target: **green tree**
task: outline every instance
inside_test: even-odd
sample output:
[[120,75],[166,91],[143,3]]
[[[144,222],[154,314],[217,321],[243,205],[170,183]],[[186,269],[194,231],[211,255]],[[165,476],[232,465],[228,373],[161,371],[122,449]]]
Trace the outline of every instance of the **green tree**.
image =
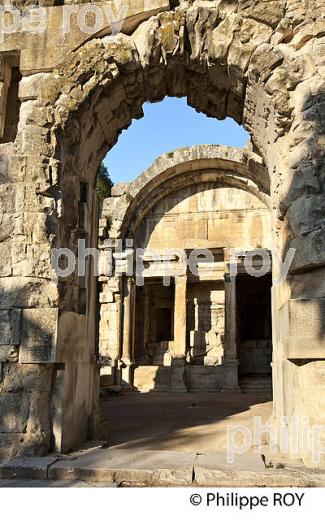
[[105,198],[110,196],[111,194],[111,189],[113,185],[113,183],[111,179],[108,171],[107,168],[103,162],[102,162],[98,170],[96,180],[96,191],[98,196],[101,201]]

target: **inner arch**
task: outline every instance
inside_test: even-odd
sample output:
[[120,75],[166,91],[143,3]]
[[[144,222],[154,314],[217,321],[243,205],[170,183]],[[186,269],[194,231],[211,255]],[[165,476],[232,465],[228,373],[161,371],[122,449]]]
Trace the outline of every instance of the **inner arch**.
[[[246,388],[247,380],[261,378],[262,389],[269,389],[271,372],[270,365],[272,348],[270,302],[271,269],[260,279],[249,279],[244,272],[240,272],[238,282],[229,275],[231,251],[235,249],[250,251],[256,256],[271,248],[271,219],[268,175],[258,158],[251,151],[219,146],[196,146],[175,150],[157,158],[153,165],[131,183],[115,185],[112,190],[112,197],[104,201],[101,217],[108,222],[107,230],[102,232],[101,238],[111,238],[109,242],[103,242],[103,250],[111,248],[116,238],[120,239],[122,249],[116,258],[126,258],[133,239],[133,253],[139,251],[144,262],[143,279],[139,281],[137,269],[133,279],[126,274],[119,285],[120,297],[116,296],[117,287],[110,289],[114,284],[110,278],[101,277],[102,292],[109,301],[122,301],[120,343],[118,331],[107,329],[107,315],[118,312],[113,303],[102,304],[100,328],[100,355],[112,369],[114,379],[141,391],[156,390],[184,391]],[[194,271],[188,266],[184,269],[183,258],[199,250],[208,254],[205,261],[200,260]],[[259,312],[261,330],[257,330],[252,312]],[[178,383],[174,378],[174,364],[180,360]],[[235,295],[238,288],[237,297],[229,305],[229,286]],[[113,263],[112,278],[118,280],[117,264]],[[165,268],[171,281],[165,285]],[[138,257],[133,257],[133,261],[138,267]],[[111,297],[107,296],[111,289],[115,292]]]

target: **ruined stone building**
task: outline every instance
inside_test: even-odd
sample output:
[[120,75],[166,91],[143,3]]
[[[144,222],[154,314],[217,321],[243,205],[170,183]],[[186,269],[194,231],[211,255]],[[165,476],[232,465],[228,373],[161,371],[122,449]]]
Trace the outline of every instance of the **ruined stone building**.
[[[164,389],[177,390],[240,390],[238,374],[243,388],[250,384],[263,389],[270,387],[272,350],[271,329],[271,272],[267,268],[263,277],[253,278],[245,273],[238,258],[238,281],[229,273],[230,251],[235,248],[259,254],[259,248],[271,248],[271,219],[268,176],[257,156],[251,152],[216,146],[198,146],[169,153],[157,159],[151,168],[129,185],[121,184],[113,187],[113,197],[104,201],[100,233],[111,238],[112,245],[118,228],[120,239],[133,239],[133,249],[143,248],[145,261],[144,282],[140,287],[135,276],[125,277],[123,288],[118,276],[100,276],[102,288],[100,295],[101,309],[99,352],[113,383],[128,383],[140,390]],[[209,250],[212,256],[210,262],[199,257],[197,269],[182,267],[181,251],[188,256],[194,251],[199,251]],[[172,283],[163,285],[164,266],[168,262]],[[161,265],[157,266],[154,251],[161,256]],[[104,239],[102,250],[108,250]],[[105,383],[105,367],[101,371]],[[237,344],[237,336],[241,338],[241,344]]]
[[[65,452],[96,433],[100,377],[104,384],[123,384],[141,390],[181,390],[238,391],[252,388],[273,388],[273,425],[280,425],[281,417],[307,417],[311,425],[325,424],[325,183],[325,0],[201,0],[187,1],[151,0],[125,1],[127,8],[117,35],[111,36],[111,26],[103,15],[103,27],[93,34],[81,31],[77,16],[72,14],[68,31],[61,31],[69,1],[39,1],[46,11],[46,23],[41,32],[31,32],[18,17],[14,31],[7,30],[0,38],[0,450],[4,458],[22,454],[44,454],[51,450]],[[161,101],[165,96],[186,97],[189,105],[215,119],[232,118],[248,131],[252,141],[243,151],[213,145],[177,150],[157,159],[152,167],[130,184],[114,186],[111,198],[105,200],[99,217],[99,205],[94,188],[99,165],[124,128],[143,115],[143,103]],[[56,248],[66,248],[77,254],[78,239],[95,248],[99,244],[101,255],[108,256],[110,244],[122,239],[121,264],[128,259],[128,238],[138,247],[150,250],[181,249],[188,257],[195,249],[210,249],[213,259],[199,262],[196,274],[182,268],[182,259],[171,252],[161,259],[175,269],[169,286],[163,285],[161,274],[153,269],[151,254],[144,255],[144,284],[138,287],[127,271],[121,276],[101,272],[97,281],[94,260],[89,256],[85,274],[54,278],[50,253]],[[247,278],[239,256],[236,280],[229,273],[229,251],[235,247],[252,253],[252,263],[258,267],[258,253],[272,253],[273,263],[263,277]],[[291,247],[296,251],[287,277],[281,279],[280,266]],[[113,0],[96,2],[100,9],[119,5]],[[22,11],[27,2],[12,2]],[[300,453],[309,464],[310,452]]]

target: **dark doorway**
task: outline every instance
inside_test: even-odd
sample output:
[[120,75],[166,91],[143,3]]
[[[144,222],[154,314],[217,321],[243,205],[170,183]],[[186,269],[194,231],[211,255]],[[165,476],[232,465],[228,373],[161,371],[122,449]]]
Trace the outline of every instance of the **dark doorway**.
[[157,323],[156,328],[156,342],[169,341],[173,336],[172,326],[173,318],[173,308],[161,308],[156,310],[156,316]]
[[140,364],[159,364],[157,360],[160,356],[168,347],[168,342],[173,340],[174,332],[174,285],[172,282],[170,286],[164,286],[161,278],[145,279],[144,287],[137,288],[136,299],[136,307],[135,320],[136,324],[135,333],[135,359]]
[[237,337],[239,368],[239,384],[243,390],[269,390],[271,387],[271,382],[272,370],[271,366],[272,356],[272,330],[271,307],[271,294],[272,278],[270,273],[266,275],[258,278],[248,275],[239,275],[237,278]]

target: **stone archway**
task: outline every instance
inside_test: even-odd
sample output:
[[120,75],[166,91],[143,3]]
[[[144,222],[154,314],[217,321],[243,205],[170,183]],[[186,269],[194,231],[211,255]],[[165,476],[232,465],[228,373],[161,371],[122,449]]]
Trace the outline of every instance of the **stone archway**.
[[[232,183],[253,194],[268,206],[270,206],[270,180],[269,175],[261,157],[252,151],[250,144],[246,149],[238,149],[226,146],[212,145],[203,145],[181,148],[158,157],[151,166],[131,183],[127,185],[119,184],[112,189],[118,198],[118,206],[119,210],[115,218],[114,213],[110,222],[109,237],[114,238],[130,238],[134,236],[137,225],[137,221],[141,221],[149,210],[164,194],[167,188],[175,189],[175,182],[179,182],[183,176],[186,183],[186,175],[191,170],[194,182],[195,176],[205,172],[213,179]],[[111,207],[107,200],[104,204],[104,213],[106,205],[108,210],[113,211],[115,206]]]
[[[2,429],[3,444],[12,443],[14,453],[22,451],[47,452],[52,429],[48,403],[52,400],[52,422],[65,440],[58,441],[57,448],[65,450],[86,436],[94,411],[94,401],[91,391],[96,374],[93,343],[87,340],[85,344],[74,332],[86,328],[91,336],[91,324],[78,311],[80,286],[74,281],[56,286],[51,281],[50,251],[52,247],[66,246],[74,250],[80,229],[78,224],[82,203],[94,215],[93,189],[95,173],[100,160],[134,118],[142,116],[142,104],[146,101],[157,101],[166,96],[186,96],[190,105],[212,117],[232,117],[250,132],[254,148],[263,158],[270,176],[273,219],[273,245],[282,257],[290,245],[297,249],[290,279],[273,290],[275,347],[273,363],[276,382],[274,416],[305,415],[308,409],[312,424],[321,421],[321,391],[315,399],[313,387],[322,385],[324,329],[324,288],[319,284],[324,264],[324,216],[323,156],[324,64],[322,48],[324,37],[320,6],[314,0],[297,9],[295,2],[278,0],[271,5],[266,2],[201,3],[183,4],[144,21],[131,35],[120,35],[113,41],[106,37],[89,41],[71,53],[54,71],[24,78],[21,84],[21,107],[17,138],[13,146],[5,145],[5,234],[6,246],[15,247],[19,258],[5,274],[2,297],[10,338],[4,344],[13,346],[14,354],[7,349],[3,359],[2,393],[5,410]],[[96,227],[90,216],[81,227],[91,245],[96,243]],[[62,416],[65,423],[74,422],[74,432],[62,433]],[[299,324],[306,312],[312,325],[301,331]],[[87,201],[83,200],[81,184],[88,184]],[[18,339],[12,337],[21,318],[21,332]],[[22,218],[21,225],[12,215],[14,209]],[[11,388],[18,388],[21,396],[16,400]]]
[[[143,390],[194,391],[241,390],[238,381],[238,352],[245,344],[240,340],[239,307],[235,280],[229,274],[231,250],[235,248],[253,252],[257,255],[271,247],[270,186],[268,174],[259,156],[248,149],[241,150],[224,146],[202,145],[174,150],[157,158],[151,167],[130,183],[117,184],[113,187],[112,196],[104,201],[101,213],[100,239],[103,258],[100,285],[101,318],[100,323],[99,350],[103,385],[120,385]],[[252,332],[250,344],[246,344],[244,354],[251,358],[242,371],[259,373],[263,390],[270,387],[270,381],[263,378],[263,374],[270,374],[271,336],[269,329],[268,336]],[[183,254],[187,256],[196,252],[209,253],[209,263],[197,269],[183,268]],[[269,320],[264,314],[263,300],[257,296],[256,304],[262,311],[261,322]],[[141,280],[142,258],[147,266]],[[264,294],[270,308],[270,289]],[[161,276],[171,276],[164,285]]]

